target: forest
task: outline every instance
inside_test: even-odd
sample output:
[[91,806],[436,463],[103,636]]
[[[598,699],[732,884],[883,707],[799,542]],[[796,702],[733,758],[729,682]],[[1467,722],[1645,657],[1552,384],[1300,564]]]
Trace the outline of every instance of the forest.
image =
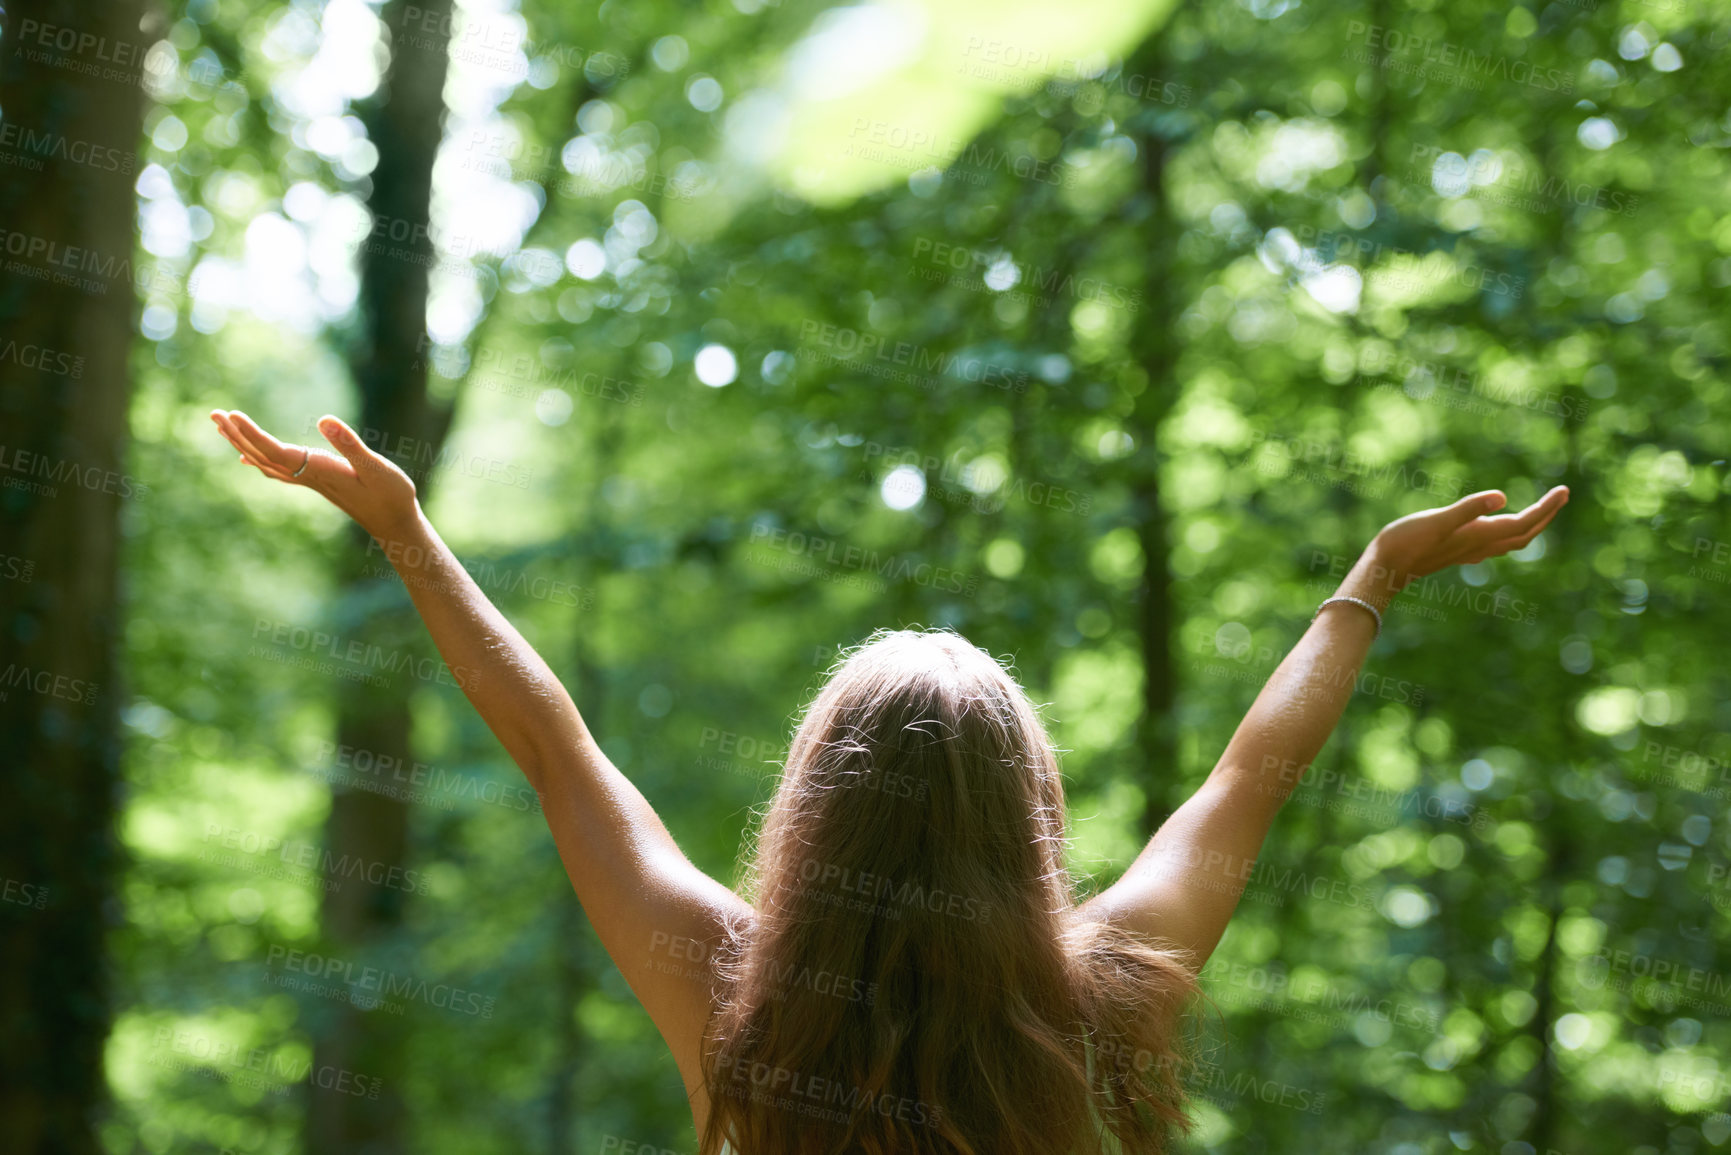
[[206,414],[239,408],[289,443],[319,446],[318,418],[335,413],[405,471],[464,567],[561,676],[613,762],[645,793],[696,865],[734,885],[800,714],[837,656],[881,627],[948,626],[1014,665],[1063,750],[1072,869],[1085,894],[1109,885],[1210,770],[1257,691],[1382,524],[1493,487],[1517,508],[1567,484],[1567,511],[1525,550],[1417,582],[1393,605],[1336,733],[1281,813],[1225,940],[1202,974],[1207,1057],[1189,1078],[1194,1153],[1694,1155],[1731,1148],[1731,1105],[1731,386],[1731,9],[1721,0],[1311,0],[696,0],[102,0],[3,0],[0,25],[0,1151],[215,1155],[690,1155],[697,1136],[670,1054],[583,915],[530,789],[437,655],[384,546],[311,494],[244,469]]

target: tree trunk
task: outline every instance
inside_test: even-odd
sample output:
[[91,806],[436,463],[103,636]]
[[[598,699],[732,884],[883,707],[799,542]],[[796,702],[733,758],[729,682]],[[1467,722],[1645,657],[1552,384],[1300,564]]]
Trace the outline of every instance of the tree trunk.
[[[131,178],[66,160],[78,142],[132,156],[142,131],[143,6],[134,0],[82,6],[67,0],[22,0],[8,6],[0,59],[0,103],[12,135],[0,149],[0,397],[0,791],[0,943],[0,1151],[95,1153],[94,1123],[105,1096],[101,1059],[111,1022],[103,938],[114,917],[118,849],[113,830],[119,775],[118,569],[122,502],[145,494],[124,470],[130,391],[128,360],[133,324],[134,197]],[[72,52],[49,29],[74,30]]]
[[[427,464],[438,459],[453,412],[430,401],[423,357],[429,266],[436,252],[429,235],[432,171],[442,136],[450,0],[419,0],[411,45],[403,0],[392,0],[381,14],[394,39],[391,62],[378,95],[362,115],[379,156],[368,206],[380,227],[362,248],[360,304],[363,322],[350,363],[360,397],[359,430],[373,447],[409,471],[425,501],[432,478]],[[342,1002],[315,1027],[315,1063],[379,1080],[378,1098],[311,1092],[308,1097],[307,1149],[387,1155],[407,1150],[404,1085],[409,1029],[415,1008],[403,1017]],[[405,597],[385,579],[369,576],[368,537],[356,528],[340,561],[339,630],[346,636],[393,649],[427,644]],[[332,859],[404,866],[408,850],[408,803],[389,795],[334,787],[326,840]],[[324,899],[325,935],[333,956],[365,958],[389,946],[402,927],[406,892],[350,876]],[[337,743],[410,764],[410,700],[415,680],[400,671],[385,686],[344,685],[337,722]]]
[[[1148,838],[1175,806],[1178,788],[1174,713],[1178,678],[1173,651],[1176,619],[1170,574],[1169,521],[1162,503],[1156,442],[1160,428],[1176,399],[1177,330],[1181,301],[1177,287],[1176,228],[1163,180],[1171,144],[1155,121],[1135,138],[1142,157],[1143,197],[1147,199],[1144,311],[1138,316],[1131,351],[1147,378],[1125,426],[1135,443],[1130,465],[1130,500],[1145,567],[1138,592],[1138,630],[1144,678],[1137,748],[1147,789],[1140,837]],[[1143,75],[1167,75],[1154,39],[1148,42],[1132,66]]]

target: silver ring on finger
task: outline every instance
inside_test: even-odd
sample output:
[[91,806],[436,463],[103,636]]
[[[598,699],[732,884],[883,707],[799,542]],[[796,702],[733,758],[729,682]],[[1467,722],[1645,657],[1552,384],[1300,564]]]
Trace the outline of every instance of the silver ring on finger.
[[310,447],[305,448],[305,454],[302,465],[290,475],[292,477],[298,478],[305,469],[310,461]]

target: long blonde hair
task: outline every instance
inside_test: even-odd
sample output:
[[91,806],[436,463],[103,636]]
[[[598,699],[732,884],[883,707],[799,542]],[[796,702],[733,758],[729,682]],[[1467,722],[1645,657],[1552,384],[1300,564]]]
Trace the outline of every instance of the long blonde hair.
[[703,1070],[711,1108],[699,1151],[719,1155],[724,1137],[740,1155],[811,1155],[815,1153],[1018,1155],[1163,1151],[1174,1128],[1184,1128],[1179,1021],[1196,983],[1177,957],[1117,927],[1075,915],[1075,887],[1064,865],[1065,801],[1055,750],[1033,705],[1006,667],[952,631],[883,630],[845,657],[807,709],[791,743],[782,779],[763,821],[745,887],[756,921],[736,929],[718,952],[721,998],[706,1030]]

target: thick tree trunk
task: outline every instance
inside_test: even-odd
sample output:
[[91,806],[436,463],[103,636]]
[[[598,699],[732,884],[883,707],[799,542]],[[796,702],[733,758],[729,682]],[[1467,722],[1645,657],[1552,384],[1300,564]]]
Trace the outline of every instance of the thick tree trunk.
[[0,54],[0,163],[0,350],[0,760],[0,1111],[0,1151],[95,1153],[94,1123],[103,1097],[102,1055],[110,1023],[103,939],[113,916],[118,855],[113,826],[119,772],[118,565],[122,502],[144,496],[124,467],[130,390],[128,355],[133,325],[133,177],[71,162],[79,142],[131,158],[140,140],[144,97],[139,81],[148,38],[139,28],[143,5],[131,0],[85,5],[65,0],[24,0],[8,5]]
[[[1159,131],[1158,122],[1150,122],[1148,130],[1137,135],[1147,213],[1144,225],[1147,238],[1143,295],[1146,309],[1137,316],[1131,351],[1148,379],[1125,426],[1135,444],[1130,466],[1131,505],[1145,566],[1138,593],[1138,630],[1144,675],[1143,707],[1138,730],[1138,751],[1147,788],[1141,835],[1148,838],[1177,803],[1177,751],[1173,721],[1178,677],[1173,649],[1176,617],[1170,577],[1169,521],[1161,497],[1157,433],[1176,399],[1177,326],[1181,303],[1176,287],[1176,228],[1164,184],[1170,143]],[[1129,66],[1146,75],[1168,74],[1152,40]]]
[[[378,96],[362,116],[379,154],[368,208],[381,226],[362,248],[360,301],[364,321],[350,362],[360,396],[359,422],[363,436],[412,475],[425,501],[431,479],[428,463],[437,459],[450,424],[451,410],[430,401],[422,349],[433,247],[429,234],[432,171],[442,136],[450,0],[418,0],[412,30],[403,0],[391,0],[382,15],[394,38],[391,63]],[[343,1002],[317,1027],[314,1062],[379,1080],[378,1098],[310,1092],[307,1128],[308,1150],[387,1155],[408,1150],[403,1086],[412,1018]],[[368,573],[367,536],[356,529],[340,565],[339,628],[345,635],[395,649],[427,644],[405,598]],[[327,828],[327,848],[334,859],[404,866],[408,851],[408,803],[379,793],[335,788]],[[406,891],[351,877],[324,898],[325,935],[338,957],[374,957],[402,927]],[[410,701],[415,679],[397,672],[387,685],[346,687],[340,698],[337,742],[410,764]]]

